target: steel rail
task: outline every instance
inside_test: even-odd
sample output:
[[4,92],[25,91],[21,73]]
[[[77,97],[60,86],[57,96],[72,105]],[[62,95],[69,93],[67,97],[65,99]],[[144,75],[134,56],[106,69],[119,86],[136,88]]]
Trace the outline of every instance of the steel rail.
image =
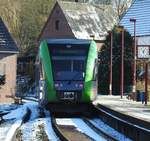
[[53,129],[54,130],[56,134],[59,138],[61,141],[69,141],[71,140],[67,139],[68,138],[64,136],[62,132],[59,128],[54,117],[52,115],[51,120],[51,122]]
[[[130,116],[131,115],[126,115],[122,113],[115,111],[114,110],[109,108],[102,105],[98,105],[97,110],[98,114],[99,114],[101,119],[107,124],[111,126],[113,128],[119,132],[120,132],[129,138],[134,140],[141,141],[149,141],[150,136],[150,132],[149,125],[145,125],[149,123],[148,122],[140,120]],[[142,126],[140,125],[144,125],[144,127]],[[141,124],[142,123],[144,124]]]
[[118,141],[118,139],[109,134],[105,132],[99,128],[98,128],[93,124],[89,121],[91,120],[89,119],[85,117],[84,116],[83,120],[86,124],[98,134],[105,138],[107,141]]

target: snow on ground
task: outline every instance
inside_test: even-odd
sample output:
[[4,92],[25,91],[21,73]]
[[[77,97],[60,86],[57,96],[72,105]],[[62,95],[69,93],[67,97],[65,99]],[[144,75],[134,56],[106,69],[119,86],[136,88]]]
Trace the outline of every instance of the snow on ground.
[[[48,111],[45,111],[45,113],[46,117],[44,117],[40,118],[39,109],[38,103],[28,100],[23,100],[24,104],[19,106],[12,104],[14,105],[0,105],[0,111],[10,111],[10,113],[4,116],[3,117],[5,121],[5,122],[0,125],[0,141],[4,141],[6,139],[7,141],[12,137],[15,130],[21,125],[23,116],[24,116],[28,107],[31,111],[31,116],[28,122],[22,125],[20,129],[22,133],[22,137],[23,141],[30,141],[28,140],[40,141],[42,135],[40,134],[45,134],[49,140],[55,141],[59,140],[52,128],[50,115]],[[98,97],[97,101],[96,102],[109,105],[110,106],[114,107],[114,109],[130,114],[130,112],[134,113],[134,115],[138,115],[140,117],[142,114],[142,117],[150,117],[149,108],[145,107],[140,103],[135,102],[124,99],[120,99],[116,97],[108,97],[106,98],[102,97]],[[76,118],[66,118],[61,119],[57,118],[56,122],[61,125],[70,125],[75,126],[78,131],[86,134],[90,137],[97,141],[104,140],[89,127],[86,124],[83,120]],[[108,126],[98,119],[96,119],[91,121],[94,125],[108,132],[117,138],[122,141],[130,141],[130,140],[126,138],[121,134],[115,131],[115,130]]]
[[58,125],[70,125],[75,126],[78,131],[84,133],[88,136],[97,141],[106,141],[104,138],[99,135],[88,126],[82,119],[76,118],[69,118],[65,119],[67,118],[60,119],[62,118],[57,118],[56,121]]
[[5,141],[12,141],[12,140],[17,129],[21,126],[22,122],[21,118],[20,120],[17,120],[11,127],[8,132],[6,136]]
[[[9,121],[8,119],[6,124],[5,122],[0,124],[0,141],[4,141],[7,133],[8,133],[8,132],[10,128],[13,124],[15,121],[14,119],[10,119]],[[2,112],[9,111],[12,112],[10,111],[14,109],[17,108],[17,105],[12,104],[14,105],[8,104],[0,104],[0,111]]]
[[11,126],[13,125],[14,121],[12,120],[13,121],[8,121],[8,122],[4,124],[4,123],[0,125],[0,141],[5,141],[6,136]]
[[26,106],[18,106],[20,107],[16,109],[11,111],[10,113],[4,116],[3,115],[4,120],[13,119],[17,120],[22,119],[26,112],[27,108]]
[[18,108],[18,105],[14,104],[0,104],[0,111],[10,111],[14,109]]
[[[5,121],[1,124],[0,125],[0,141],[9,141],[12,139],[15,132],[17,128],[18,128],[20,132],[19,137],[20,138],[24,141],[34,140],[35,141],[39,141],[43,140],[43,137],[50,140],[54,141],[58,141],[59,140],[52,128],[50,116],[48,111],[45,111],[46,117],[39,118],[41,117],[40,112],[38,104],[39,103],[34,101],[28,100],[23,100],[23,104],[21,105],[16,105],[12,104],[6,105],[0,105],[0,111],[9,111],[11,112],[4,116],[3,117]],[[31,113],[29,121],[24,124],[22,124],[22,122],[23,118],[27,111],[27,109],[28,107],[31,111]]]
[[[8,132],[10,128],[14,123],[15,121],[15,116],[14,118],[6,119],[4,117],[7,117],[8,118],[7,114],[6,116],[2,117],[5,119],[3,120],[7,120],[7,122],[2,122],[0,125],[0,141],[4,141],[6,137],[6,135]],[[19,107],[17,106],[19,105],[11,104],[0,104],[0,111],[3,112],[10,112],[11,114],[11,111]]]
[[127,138],[122,134],[118,132],[109,126],[99,119],[96,119],[89,121],[96,126],[96,127],[105,132],[116,138],[117,140],[122,141],[133,141],[131,140],[128,138]]
[[37,128],[35,128],[36,126],[37,127],[37,126],[38,120],[37,120],[39,116],[39,114],[38,103],[33,102],[31,103],[27,103],[28,108],[31,110],[31,114],[30,117],[29,122],[26,123],[22,125],[20,129],[21,129],[22,135],[22,140],[24,141],[28,141],[31,137],[34,138],[34,132],[35,134],[34,129],[34,127],[35,129],[36,130]]
[[48,111],[45,111],[46,117],[44,117],[40,118],[41,114],[40,116],[40,110],[38,104],[39,103],[33,102],[32,103],[28,103],[27,105],[28,107],[31,111],[31,115],[29,121],[22,125],[20,129],[21,133],[22,133],[22,137],[21,137],[23,141],[30,141],[28,140],[35,141],[39,141],[44,140],[44,138],[54,141],[58,141],[58,139],[55,134],[52,128],[50,120],[50,116]]
[[12,104],[13,105],[9,105],[11,104],[7,105],[3,104],[5,105],[0,105],[1,109],[0,107],[1,111],[7,111],[11,112],[7,114],[8,115],[3,116],[4,121],[0,126],[0,140],[2,141],[7,140],[5,141],[10,141],[13,137],[14,134],[18,127],[20,127],[20,126],[22,122],[22,118],[23,118],[27,111],[27,107],[19,106]]
[[76,126],[74,122],[73,123],[73,119],[67,118],[58,118],[57,117],[56,122],[58,125],[63,125]]

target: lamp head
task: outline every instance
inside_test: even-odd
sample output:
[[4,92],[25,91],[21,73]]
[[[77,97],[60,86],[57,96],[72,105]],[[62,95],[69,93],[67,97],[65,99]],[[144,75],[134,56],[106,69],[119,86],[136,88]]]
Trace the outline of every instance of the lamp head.
[[136,22],[136,19],[132,18],[130,18],[130,22]]

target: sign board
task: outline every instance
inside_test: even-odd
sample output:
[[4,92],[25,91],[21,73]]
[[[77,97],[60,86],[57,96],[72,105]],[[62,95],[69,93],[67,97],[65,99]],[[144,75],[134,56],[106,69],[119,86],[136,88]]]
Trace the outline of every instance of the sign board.
[[137,58],[140,59],[149,59],[150,55],[150,51],[149,46],[137,46]]

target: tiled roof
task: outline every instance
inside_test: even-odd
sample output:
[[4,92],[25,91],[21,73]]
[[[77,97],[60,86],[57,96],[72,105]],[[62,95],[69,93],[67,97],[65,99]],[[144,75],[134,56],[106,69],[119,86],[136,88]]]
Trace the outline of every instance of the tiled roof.
[[116,22],[117,18],[116,18],[114,10],[113,10],[112,6],[108,5],[100,5],[94,6],[87,3],[71,2],[58,1],[59,4],[64,13],[69,25],[71,28],[76,38],[81,39],[88,39],[92,38],[89,36],[94,35],[96,40],[104,40],[105,36],[106,35],[108,30],[111,30]]
[[150,0],[135,0],[131,6],[128,10],[127,12],[121,20],[120,23],[120,25],[123,25],[132,35],[133,37],[134,32],[134,28],[133,23],[129,22],[130,18],[135,18],[136,20],[136,35],[139,36],[147,36],[149,35],[150,37]]
[[16,52],[17,54],[18,50],[18,49],[14,41],[9,32],[2,19],[1,18],[0,16],[0,52],[6,52],[15,53]]

